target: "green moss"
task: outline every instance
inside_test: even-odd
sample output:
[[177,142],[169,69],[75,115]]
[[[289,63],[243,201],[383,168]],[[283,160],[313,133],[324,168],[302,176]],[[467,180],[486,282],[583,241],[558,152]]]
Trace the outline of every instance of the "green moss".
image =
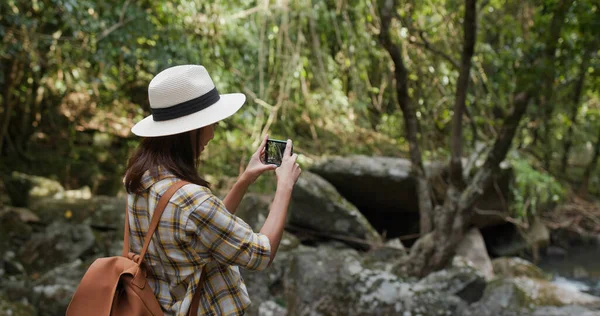
[[37,312],[33,306],[22,303],[9,301],[5,297],[0,296],[0,316],[36,316]]

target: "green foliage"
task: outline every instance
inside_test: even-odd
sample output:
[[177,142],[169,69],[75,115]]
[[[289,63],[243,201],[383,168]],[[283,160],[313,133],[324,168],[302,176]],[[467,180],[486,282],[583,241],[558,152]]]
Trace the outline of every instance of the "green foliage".
[[[13,0],[0,2],[0,118],[1,158],[6,169],[57,177],[67,188],[88,185],[96,192],[116,193],[128,156],[138,141],[128,133],[131,126],[149,113],[147,86],[154,74],[175,64],[200,63],[207,67],[220,92],[244,92],[249,101],[239,113],[219,124],[214,140],[203,155],[202,173],[218,187],[226,187],[255,149],[264,132],[276,138],[293,138],[296,150],[309,160],[325,155],[365,154],[370,155],[407,156],[408,149],[402,112],[397,105],[393,66],[386,51],[379,44],[378,0],[323,1],[274,1],[260,2],[245,0],[210,2],[195,0],[177,1]],[[523,81],[540,89],[548,69],[555,69],[552,126],[551,139],[543,143],[538,138],[542,109],[538,99],[529,107],[527,120],[514,142],[537,155],[546,150],[561,154],[568,127],[574,125],[572,153],[588,152],[600,127],[599,76],[598,40],[591,30],[598,28],[600,10],[594,0],[575,1],[566,14],[565,24],[557,41],[557,62],[533,74],[528,67],[539,64],[556,1],[478,1],[478,29],[464,127],[465,155],[474,150],[475,143],[493,143],[503,118],[510,112],[514,90]],[[394,40],[402,44],[409,78],[409,89],[420,125],[420,139],[425,159],[446,159],[462,43],[462,2],[440,0],[408,2],[398,6],[398,20],[392,24]],[[590,56],[582,101],[573,105],[573,84],[579,75],[578,68],[585,56]],[[576,124],[571,123],[571,108],[579,107]],[[260,187],[269,188],[269,178]]]
[[566,191],[557,179],[545,171],[536,169],[527,159],[521,158],[513,158],[510,162],[514,172],[515,178],[510,187],[513,198],[513,202],[511,206],[511,213],[513,217],[527,221],[531,217],[539,214],[539,212],[559,202],[565,197]]

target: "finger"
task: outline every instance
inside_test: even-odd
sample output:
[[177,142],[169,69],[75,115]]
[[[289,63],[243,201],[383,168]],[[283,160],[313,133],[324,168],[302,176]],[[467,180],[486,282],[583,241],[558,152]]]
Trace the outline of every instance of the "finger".
[[266,134],[263,138],[263,139],[259,147],[256,152],[258,153],[262,153],[264,151],[268,138],[268,134]]
[[287,141],[286,147],[284,153],[284,157],[289,156],[291,155],[292,147],[292,141],[293,140],[289,139]]
[[290,159],[292,163],[295,163],[297,159],[298,155],[296,154],[292,154],[289,159]]
[[268,164],[266,165],[264,165],[259,168],[260,173],[267,171],[274,170],[278,167],[276,165]]
[[260,161],[264,163],[265,161],[265,149],[263,148],[258,156]]

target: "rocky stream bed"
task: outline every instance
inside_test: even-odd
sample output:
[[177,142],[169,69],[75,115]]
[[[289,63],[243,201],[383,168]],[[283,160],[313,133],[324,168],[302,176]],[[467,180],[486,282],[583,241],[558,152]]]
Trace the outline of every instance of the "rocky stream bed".
[[[414,184],[409,175],[410,163],[403,159],[356,156],[330,159],[303,173],[295,190],[288,220],[288,227],[273,265],[264,272],[242,272],[253,302],[249,315],[400,315],[404,316],[463,315],[481,316],[526,315],[550,316],[555,315],[600,315],[600,237],[549,229],[542,224],[529,232],[530,236],[515,235],[503,220],[480,216],[457,250],[457,254],[449,266],[422,279],[417,279],[398,274],[395,267],[407,254],[411,239],[401,240],[397,237],[414,234],[418,224],[418,214],[413,192]],[[64,315],[68,303],[86,269],[96,257],[120,255],[125,202],[124,197],[92,196],[87,189],[68,191],[52,180],[15,173],[10,181],[5,181],[0,208],[0,315]],[[266,217],[272,196],[248,193],[236,213],[258,231]],[[530,244],[523,242],[524,238],[535,243],[543,251],[539,267],[517,256],[527,256]],[[502,211],[498,192],[485,192],[482,208]],[[427,167],[431,177],[443,176],[443,167],[431,164]],[[555,241],[568,240],[574,244],[565,245]],[[510,180],[498,179],[501,187]]]

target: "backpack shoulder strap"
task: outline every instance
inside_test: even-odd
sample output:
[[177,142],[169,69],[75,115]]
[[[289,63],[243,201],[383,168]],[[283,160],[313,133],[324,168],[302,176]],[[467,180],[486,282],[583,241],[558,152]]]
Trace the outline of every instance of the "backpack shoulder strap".
[[140,260],[139,264],[141,265],[144,259],[145,255],[150,243],[152,237],[160,221],[160,219],[165,208],[169,201],[176,191],[185,185],[190,183],[186,181],[178,181],[169,188],[161,197],[154,211],[148,230],[144,239],[144,244],[140,254]]

